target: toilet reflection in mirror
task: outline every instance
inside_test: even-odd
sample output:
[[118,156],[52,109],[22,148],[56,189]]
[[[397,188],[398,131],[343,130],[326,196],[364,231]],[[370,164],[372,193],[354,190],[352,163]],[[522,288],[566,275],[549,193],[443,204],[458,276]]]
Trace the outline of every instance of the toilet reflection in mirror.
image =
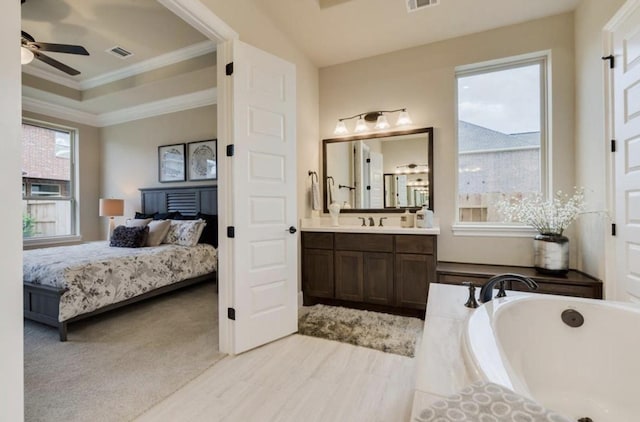
[[343,212],[393,212],[410,208],[419,208],[424,205],[433,210],[433,128],[422,128],[408,131],[379,134],[373,134],[323,140],[323,161],[325,188],[324,205],[326,213],[328,204],[336,202],[340,204]]

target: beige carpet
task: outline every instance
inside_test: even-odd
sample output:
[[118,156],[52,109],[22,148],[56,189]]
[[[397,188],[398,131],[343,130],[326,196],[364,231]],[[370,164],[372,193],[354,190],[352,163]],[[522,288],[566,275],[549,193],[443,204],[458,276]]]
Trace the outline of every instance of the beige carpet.
[[69,325],[68,342],[59,342],[57,330],[31,321],[25,321],[25,420],[30,421],[129,421],[191,380],[224,356],[218,352],[218,304],[214,283],[206,283],[193,286],[76,323]]
[[322,305],[316,305],[308,307],[302,307],[299,313],[299,334],[313,336],[342,342],[410,357],[415,357],[415,349],[422,335],[424,323],[421,319],[347,308]]

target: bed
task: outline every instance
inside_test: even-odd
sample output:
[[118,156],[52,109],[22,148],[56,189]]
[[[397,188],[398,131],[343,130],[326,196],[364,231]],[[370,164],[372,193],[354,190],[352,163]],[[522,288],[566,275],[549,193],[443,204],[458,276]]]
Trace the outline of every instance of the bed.
[[[24,252],[24,317],[58,328],[60,341],[66,341],[68,324],[117,308],[197,283],[216,279],[217,269],[216,249],[213,245],[201,243],[194,246],[164,245],[139,248],[110,248],[105,240],[78,245],[38,249]],[[217,216],[217,186],[199,186],[186,188],[163,188],[141,189],[142,214],[162,214],[179,212],[182,217],[201,215]]]

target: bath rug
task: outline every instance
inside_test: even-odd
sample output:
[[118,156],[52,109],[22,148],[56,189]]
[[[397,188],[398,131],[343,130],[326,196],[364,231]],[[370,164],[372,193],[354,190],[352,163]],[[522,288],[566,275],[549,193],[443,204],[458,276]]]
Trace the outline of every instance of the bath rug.
[[465,388],[457,394],[436,402],[420,412],[413,422],[444,422],[467,421],[487,421],[502,422],[525,421],[548,422],[572,422],[568,418],[545,408],[541,405],[502,386],[492,383],[479,381]]
[[300,308],[298,330],[299,334],[322,338],[351,344],[409,357],[414,357],[417,346],[422,335],[424,321],[418,318],[406,317],[368,311],[321,305]]

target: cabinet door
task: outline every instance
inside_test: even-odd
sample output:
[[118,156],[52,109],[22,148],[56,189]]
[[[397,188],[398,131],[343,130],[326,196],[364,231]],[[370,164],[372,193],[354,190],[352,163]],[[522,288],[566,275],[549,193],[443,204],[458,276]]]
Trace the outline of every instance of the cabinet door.
[[305,294],[309,296],[329,298],[332,298],[334,294],[334,259],[332,250],[312,249],[303,249],[303,262],[302,271],[303,283],[302,287]]
[[364,267],[363,252],[343,251],[335,251],[335,297],[338,299],[362,302],[364,297],[363,292],[364,288],[363,281],[363,273]]
[[433,255],[407,254],[396,254],[395,270],[396,272],[395,282],[396,296],[396,305],[402,307],[418,309],[426,309],[426,303],[429,284],[434,279],[435,269],[435,260]]
[[387,305],[393,305],[393,254],[389,253],[364,253],[364,301],[368,303]]

